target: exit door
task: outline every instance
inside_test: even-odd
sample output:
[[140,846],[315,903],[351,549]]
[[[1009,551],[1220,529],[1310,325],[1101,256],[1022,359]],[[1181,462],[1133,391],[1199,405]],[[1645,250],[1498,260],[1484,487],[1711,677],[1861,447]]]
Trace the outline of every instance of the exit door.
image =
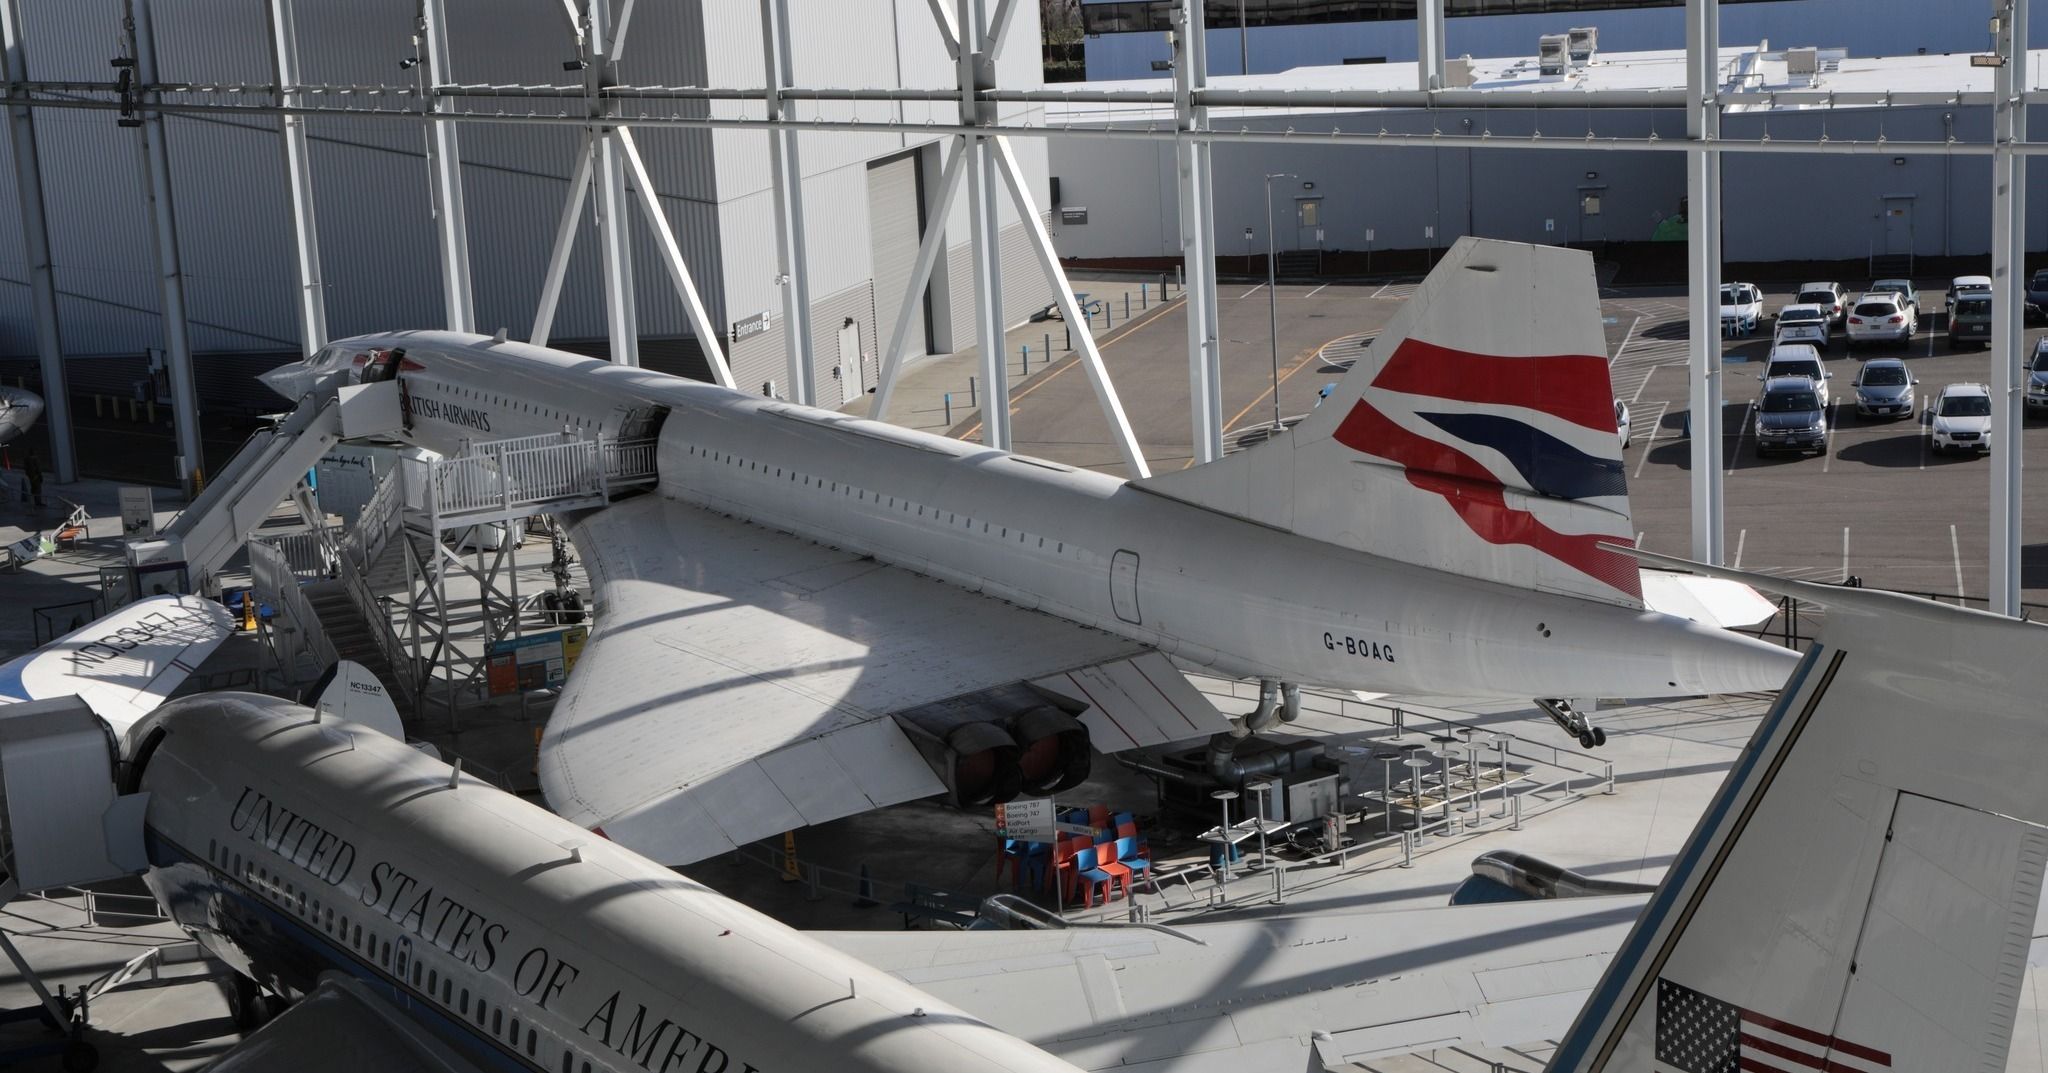
[[1885,197],[1883,214],[1885,253],[1890,254],[1910,254],[1914,252],[1913,233],[1913,213],[1914,197]]
[[839,331],[837,342],[837,355],[840,381],[842,388],[842,405],[857,400],[864,392],[864,362],[860,347],[858,323],[845,323]]
[[1297,236],[1295,250],[1321,250],[1323,242],[1323,224],[1321,218],[1321,197],[1296,198],[1297,216]]
[[1135,551],[1119,550],[1114,553],[1111,566],[1111,590],[1113,610],[1119,619],[1129,624],[1138,625],[1143,622],[1138,602],[1137,585],[1139,558]]

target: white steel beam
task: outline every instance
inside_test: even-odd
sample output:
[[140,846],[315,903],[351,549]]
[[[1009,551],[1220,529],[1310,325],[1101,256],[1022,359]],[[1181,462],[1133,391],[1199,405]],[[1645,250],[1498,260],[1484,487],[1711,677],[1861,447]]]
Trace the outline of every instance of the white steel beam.
[[[1220,372],[1220,339],[1217,319],[1212,174],[1207,143],[1183,136],[1175,145],[1184,279],[1183,293],[1188,342],[1192,456],[1196,464],[1217,460],[1223,453]],[[1205,18],[1204,0],[1183,0],[1176,13],[1181,28],[1176,35],[1175,81],[1177,129],[1190,135],[1207,125],[1207,109],[1194,102],[1206,83],[1206,36],[1199,30]]]
[[[303,356],[310,358],[324,346],[328,336],[322,273],[305,117],[287,112],[280,116],[282,144],[292,222],[298,293],[296,307]],[[274,75],[278,86],[278,104],[288,107],[298,104],[303,96],[297,91],[300,81],[292,0],[268,0]]]
[[[31,311],[44,397],[44,420],[51,444],[51,473],[60,484],[78,479],[67,373],[63,357],[52,262],[34,121],[30,107],[9,107],[12,154],[31,295]],[[0,0],[0,44],[4,44],[6,79],[17,84],[28,79],[21,7],[25,0]]]
[[[177,453],[173,464],[177,477],[188,494],[194,492],[192,476],[202,471],[203,460],[183,280],[162,113],[145,109],[141,126],[146,199],[151,212],[153,245],[158,269],[165,359],[168,367]],[[124,0],[137,81],[144,87],[159,83],[148,0]]]
[[[475,328],[471,278],[460,167],[459,138],[454,120],[437,118],[428,120],[426,134],[427,158],[435,234],[441,260],[445,326],[451,331],[473,332]],[[428,86],[447,85],[452,79],[444,0],[419,0],[417,20]],[[432,99],[431,110],[441,112],[448,99],[437,96]]]
[[964,178],[967,155],[964,138],[951,138],[951,152],[939,183],[937,198],[928,215],[928,219],[887,349],[883,351],[876,390],[868,413],[872,419],[885,420],[903,358],[914,328],[919,304],[924,299],[936,261],[945,248],[945,224]]
[[2013,149],[2027,138],[2027,107],[2022,93],[2028,85],[2027,0],[1992,0],[1996,52],[2003,62],[1994,72],[1992,234],[1993,332],[1988,383],[1992,399],[1989,542],[1989,610],[2014,617],[2021,611],[2023,409],[2026,380],[2022,271],[2026,245],[2026,159]]
[[1718,73],[1718,0],[1687,0],[1688,138],[1695,144],[1687,153],[1687,183],[1689,352],[1688,360],[1690,418],[1692,558],[1707,564],[1724,562],[1725,524],[1723,492],[1723,368],[1718,297],[1721,267],[1721,160],[1707,145],[1719,130]]
[[612,363],[638,367],[637,318],[630,241],[626,216],[626,188],[619,130],[615,128],[600,131],[596,138],[595,182],[601,270],[603,279],[605,320]]
[[961,52],[961,36],[952,13],[946,6],[946,0],[926,0],[949,58],[957,60]]
[[[986,445],[1006,451],[1012,448],[1000,267],[1000,218],[996,199],[998,179],[988,138],[978,132],[964,139],[971,246],[970,268],[975,286],[976,318],[975,338],[980,364],[979,406],[982,412],[982,440]],[[994,86],[993,57],[987,50],[987,0],[958,0],[958,29],[960,44],[956,64],[961,123],[971,129],[993,126],[998,120],[996,106],[979,95]]]
[[1416,0],[1418,55],[1418,91],[1433,91],[1445,88],[1445,0]]
[[1018,5],[1017,0],[998,0],[996,8],[990,18],[987,36],[988,42],[985,50],[992,55],[999,51],[1004,41],[1008,27]]
[[1132,480],[1150,476],[1148,466],[1093,336],[1092,327],[1084,317],[1012,149],[1005,138],[988,139],[997,168],[1022,221],[1032,251],[1054,292],[1055,300],[1074,335],[1080,361],[1101,406],[1114,440]]
[[[772,127],[768,133],[772,200],[775,217],[787,374],[792,400],[805,406],[815,403],[812,324],[802,192],[802,175],[795,130]],[[772,122],[786,118],[779,88],[790,84],[794,78],[788,34],[787,0],[761,0],[765,73],[767,77],[766,114]]]
[[587,129],[580,140],[561,215],[546,270],[529,342],[542,346],[547,345],[575,240],[575,234],[590,185],[593,163],[595,134]]
[[644,215],[653,231],[664,265],[685,306],[686,312],[715,382],[729,388],[736,386],[721,342],[722,334],[711,321],[669,224],[629,129],[619,126],[614,134],[632,178]]

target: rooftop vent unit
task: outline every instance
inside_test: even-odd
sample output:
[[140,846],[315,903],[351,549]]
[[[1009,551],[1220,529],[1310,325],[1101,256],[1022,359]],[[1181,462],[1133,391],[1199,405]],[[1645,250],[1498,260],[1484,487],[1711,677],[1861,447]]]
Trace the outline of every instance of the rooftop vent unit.
[[1445,85],[1449,88],[1470,88],[1476,81],[1472,58],[1468,55],[1447,59],[1445,65]]
[[1810,81],[1817,77],[1819,70],[1819,62],[1818,49],[1814,47],[1788,48],[1784,54],[1787,73],[1790,78],[1797,79],[1802,77]]
[[1569,38],[1568,34],[1549,34],[1540,36],[1538,55],[1539,75],[1547,77],[1562,76],[1566,73],[1569,62],[1568,48]]
[[1569,61],[1576,66],[1583,66],[1592,63],[1597,53],[1597,43],[1598,31],[1597,27],[1575,27],[1567,31]]

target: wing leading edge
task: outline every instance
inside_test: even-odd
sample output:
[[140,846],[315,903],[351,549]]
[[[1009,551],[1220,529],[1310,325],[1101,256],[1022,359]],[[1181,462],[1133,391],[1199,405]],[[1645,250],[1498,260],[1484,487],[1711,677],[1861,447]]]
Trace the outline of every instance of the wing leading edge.
[[600,619],[544,733],[539,766],[543,791],[555,810],[667,865],[683,865],[777,833],[895,803],[946,793],[967,804],[1051,787],[1085,769],[1088,744],[1111,750],[1202,737],[1229,724],[1162,656],[1128,640],[692,506],[648,496],[578,519],[571,532],[591,574]]

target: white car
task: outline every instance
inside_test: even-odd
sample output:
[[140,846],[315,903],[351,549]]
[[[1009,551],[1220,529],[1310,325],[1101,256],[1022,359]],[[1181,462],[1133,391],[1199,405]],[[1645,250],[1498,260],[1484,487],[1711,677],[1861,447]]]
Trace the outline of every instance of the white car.
[[1771,352],[1764,371],[1757,379],[1767,383],[1773,379],[1796,376],[1805,378],[1813,382],[1822,410],[1832,405],[1827,381],[1834,375],[1825,369],[1824,363],[1817,349],[1809,344],[1798,343],[1775,347]]
[[1971,451],[1988,450],[1990,444],[1992,411],[1989,391],[1983,383],[1957,383],[1943,389],[1932,408],[1932,446],[1936,451],[1954,450]]
[[1621,448],[1625,450],[1632,445],[1632,431],[1630,414],[1626,403],[1616,397],[1614,401],[1615,416],[1617,427],[1617,434]]
[[1852,305],[1847,323],[1847,340],[1851,349],[1860,344],[1886,342],[1907,345],[1917,327],[1917,309],[1894,290],[1867,292]]
[[1748,335],[1755,331],[1763,316],[1763,304],[1761,292],[1753,283],[1723,283],[1720,290],[1720,316],[1723,335]]
[[1797,292],[1794,303],[1819,305],[1827,310],[1831,324],[1838,328],[1843,325],[1849,303],[1849,296],[1840,283],[1828,281],[1802,283]]
[[1776,319],[1773,334],[1773,348],[1788,343],[1809,344],[1822,351],[1828,349],[1832,340],[1832,323],[1826,307],[1818,304],[1793,304],[1782,308]]

